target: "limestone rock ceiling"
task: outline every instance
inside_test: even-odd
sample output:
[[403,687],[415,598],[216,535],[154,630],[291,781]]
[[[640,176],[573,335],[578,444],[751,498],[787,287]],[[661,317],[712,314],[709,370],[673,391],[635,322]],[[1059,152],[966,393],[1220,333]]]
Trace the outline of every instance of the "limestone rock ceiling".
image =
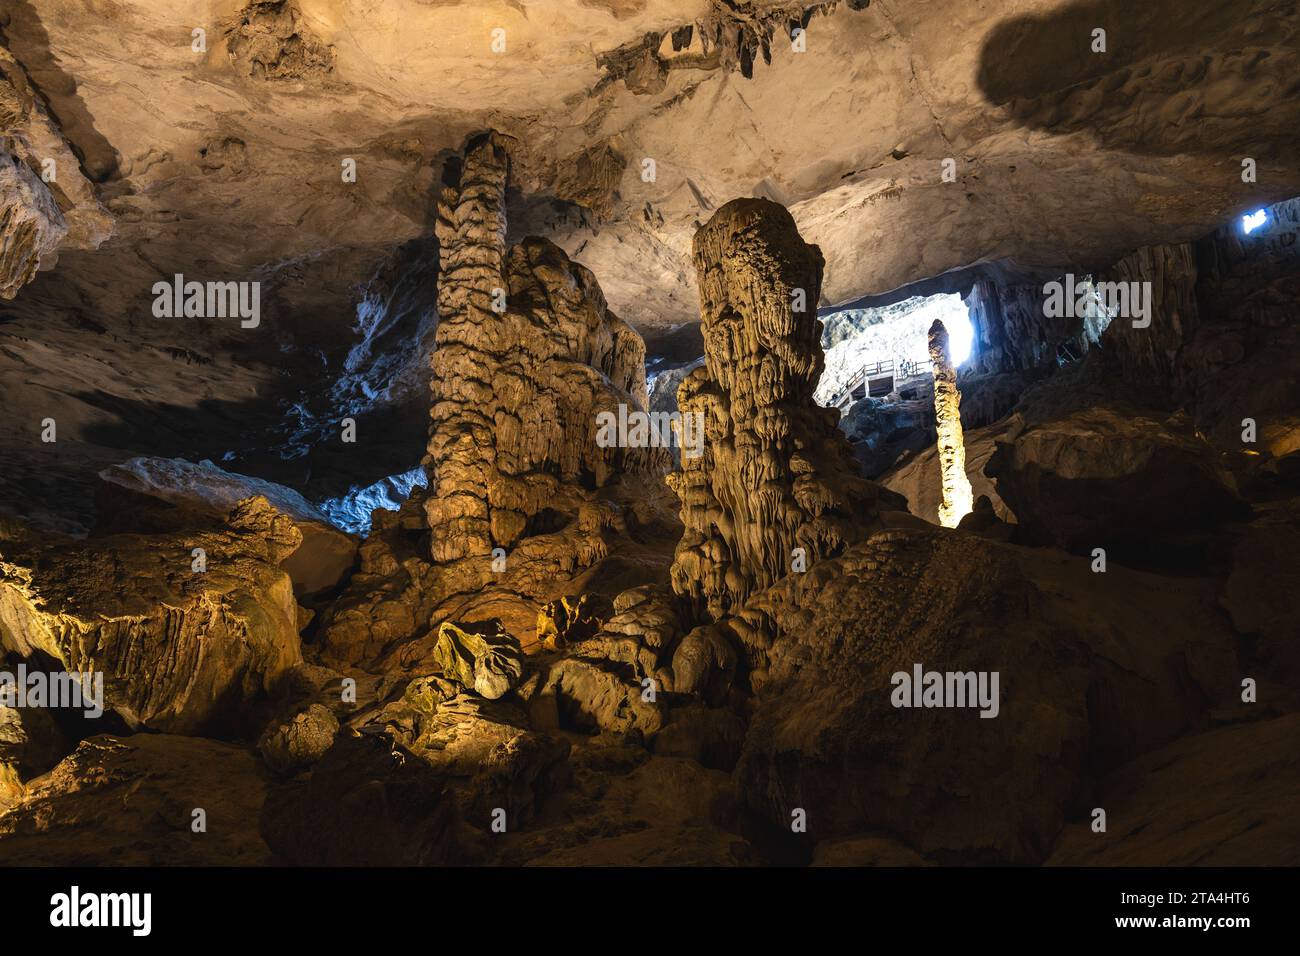
[[[643,330],[697,319],[688,243],[695,228],[728,199],[759,194],[788,205],[801,231],[827,258],[825,304],[840,303],[981,261],[1006,259],[1029,267],[1112,260],[1144,242],[1199,237],[1237,210],[1300,193],[1300,171],[1291,160],[1300,114],[1296,7],[1276,2],[987,0],[976,5],[926,0],[790,4],[731,0],[527,0],[519,2],[152,0],[9,0],[5,36],[79,151],[117,221],[117,237],[90,263],[78,256],[62,266],[64,279],[109,268],[122,277],[184,269],[272,278],[301,265],[307,286],[360,280],[386,247],[429,231],[432,187],[441,157],[486,125],[514,137],[519,228],[548,235],[597,274],[615,311]],[[737,50],[734,33],[772,30],[765,50]],[[806,52],[794,52],[784,31],[807,18]],[[1258,184],[1241,183],[1240,160],[1258,161]],[[1090,51],[1095,27],[1107,29],[1108,53]],[[357,182],[341,182],[340,162],[357,160]],[[956,182],[941,181],[943,159],[955,159]],[[192,30],[205,29],[206,52],[192,51]],[[642,181],[645,158],[655,161],[655,181]],[[492,51],[495,29],[504,29],[504,53]],[[710,31],[723,40],[704,52]]]
[[[318,500],[411,468],[418,455],[422,401],[359,418],[367,455],[331,443],[342,415],[364,415],[331,391],[366,332],[357,310],[372,277],[437,251],[403,244],[433,235],[442,166],[476,131],[498,129],[511,150],[510,241],[540,234],[594,273],[614,313],[646,336],[648,359],[698,357],[675,353],[700,314],[689,245],[696,229],[732,198],[756,196],[780,201],[826,259],[821,306],[850,303],[980,263],[1012,278],[1041,270],[1102,268],[1142,244],[1198,238],[1236,213],[1300,193],[1297,6],[1263,0],[1129,3],[1125,0],[837,0],[543,0],[452,2],[417,0],[6,0],[0,7],[2,41],[55,124],[29,139],[57,152],[60,134],[82,163],[58,177],[69,232],[0,314],[0,402],[23,412],[15,463],[0,474],[0,497],[64,517],[88,507],[95,471],[137,454],[217,460],[242,472],[291,483]],[[253,331],[232,322],[159,320],[150,313],[152,284],[178,273],[199,281],[260,280],[264,321]],[[59,421],[60,443],[24,452],[45,416]],[[408,288],[402,309],[431,316],[432,298]],[[1091,53],[1093,28],[1107,30],[1107,54]],[[1257,161],[1257,183],[1242,183],[1241,158]],[[806,29],[802,53],[788,39],[794,26]],[[356,160],[356,182],[343,179],[346,159]]]

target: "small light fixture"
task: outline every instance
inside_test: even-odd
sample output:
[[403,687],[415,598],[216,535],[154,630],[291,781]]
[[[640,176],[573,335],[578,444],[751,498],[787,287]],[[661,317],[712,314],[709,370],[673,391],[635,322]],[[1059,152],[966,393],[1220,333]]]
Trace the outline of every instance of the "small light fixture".
[[1266,209],[1259,209],[1251,213],[1247,214],[1242,217],[1242,225],[1243,233],[1249,234],[1265,224],[1268,218]]

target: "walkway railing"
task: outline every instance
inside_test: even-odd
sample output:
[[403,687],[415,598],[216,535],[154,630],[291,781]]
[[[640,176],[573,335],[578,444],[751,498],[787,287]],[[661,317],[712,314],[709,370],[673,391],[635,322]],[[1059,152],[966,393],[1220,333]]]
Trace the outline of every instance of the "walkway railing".
[[920,376],[931,374],[933,365],[932,360],[917,360],[901,359],[896,364],[894,359],[884,359],[865,365],[833,399],[832,404],[839,408],[864,382],[868,382],[873,377],[891,374],[897,371],[897,378],[899,382]]

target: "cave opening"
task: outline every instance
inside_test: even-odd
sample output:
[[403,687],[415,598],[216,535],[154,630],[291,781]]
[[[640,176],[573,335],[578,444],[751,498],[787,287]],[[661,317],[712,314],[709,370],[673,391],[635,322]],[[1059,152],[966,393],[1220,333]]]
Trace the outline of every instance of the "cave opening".
[[855,403],[867,397],[908,401],[917,399],[930,388],[931,364],[926,335],[933,321],[942,321],[949,334],[949,358],[958,370],[971,360],[975,333],[967,306],[959,293],[939,293],[914,296],[883,306],[838,310],[823,316],[822,344],[825,351],[825,367],[814,397],[820,405],[836,407],[845,415]]

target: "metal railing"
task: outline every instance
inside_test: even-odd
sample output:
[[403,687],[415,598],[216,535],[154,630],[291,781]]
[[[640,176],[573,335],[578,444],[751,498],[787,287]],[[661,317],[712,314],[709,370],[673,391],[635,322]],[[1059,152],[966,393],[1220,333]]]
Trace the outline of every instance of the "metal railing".
[[897,372],[898,382],[932,372],[933,360],[915,360],[901,359],[896,364],[894,359],[884,359],[865,365],[831,401],[834,406],[839,407],[850,397],[856,389],[873,376],[878,376]]

